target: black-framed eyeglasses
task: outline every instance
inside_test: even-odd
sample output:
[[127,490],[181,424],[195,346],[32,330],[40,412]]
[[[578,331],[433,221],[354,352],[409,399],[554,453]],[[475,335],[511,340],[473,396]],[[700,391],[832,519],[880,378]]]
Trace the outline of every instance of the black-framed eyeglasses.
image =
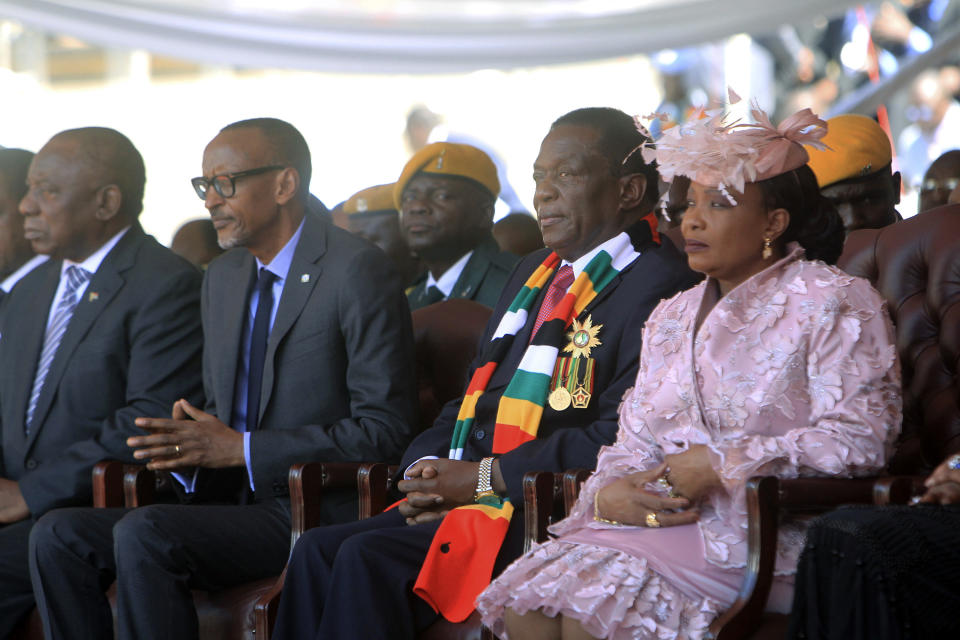
[[280,170],[286,168],[284,165],[271,165],[228,174],[216,175],[209,179],[204,177],[196,177],[191,179],[191,183],[200,200],[206,200],[208,190],[212,186],[216,193],[225,198],[229,198],[236,194],[236,180],[243,178],[261,174],[271,171]]

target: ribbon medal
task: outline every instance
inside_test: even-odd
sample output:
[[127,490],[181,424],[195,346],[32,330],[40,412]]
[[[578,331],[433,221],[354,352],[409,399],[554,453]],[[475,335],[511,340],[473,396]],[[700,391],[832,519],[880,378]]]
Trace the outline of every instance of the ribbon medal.
[[572,406],[576,408],[585,408],[589,405],[593,389],[595,359],[590,357],[591,349],[602,344],[597,336],[603,324],[592,325],[592,317],[588,316],[582,324],[576,318],[572,322],[572,329],[567,335],[569,342],[561,351],[572,355],[558,357],[555,366],[551,383],[551,391],[548,397],[549,406],[557,411],[562,411]]

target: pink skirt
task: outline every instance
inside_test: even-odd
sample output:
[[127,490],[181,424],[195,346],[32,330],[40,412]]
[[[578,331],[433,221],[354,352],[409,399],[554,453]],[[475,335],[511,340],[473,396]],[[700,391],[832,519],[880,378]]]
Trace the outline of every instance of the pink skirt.
[[[485,624],[501,638],[507,638],[503,620],[504,609],[509,608],[520,615],[538,609],[550,617],[561,615],[577,619],[585,630],[596,637],[617,640],[655,639],[694,639],[704,637],[711,622],[735,600],[743,579],[744,569],[725,569],[706,562],[701,534],[695,524],[657,529],[630,527],[610,529],[584,529],[538,546],[509,566],[478,598],[477,605]],[[769,611],[790,612],[793,592],[793,576],[778,576],[774,581],[767,607]]]

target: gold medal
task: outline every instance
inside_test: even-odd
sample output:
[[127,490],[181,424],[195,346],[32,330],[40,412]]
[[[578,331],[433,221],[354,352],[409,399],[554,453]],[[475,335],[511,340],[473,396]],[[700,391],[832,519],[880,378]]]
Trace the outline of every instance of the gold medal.
[[589,358],[592,348],[599,346],[602,344],[598,337],[599,330],[604,326],[601,324],[593,325],[592,320],[592,316],[588,315],[582,325],[576,318],[572,322],[572,331],[567,333],[567,337],[570,342],[563,349],[563,353],[572,353],[574,358]]
[[562,411],[568,409],[571,403],[571,395],[566,387],[561,386],[553,390],[550,394],[548,399],[550,407],[557,411]]
[[586,408],[590,401],[592,394],[585,388],[583,384],[579,384],[572,395],[568,394],[574,408]]

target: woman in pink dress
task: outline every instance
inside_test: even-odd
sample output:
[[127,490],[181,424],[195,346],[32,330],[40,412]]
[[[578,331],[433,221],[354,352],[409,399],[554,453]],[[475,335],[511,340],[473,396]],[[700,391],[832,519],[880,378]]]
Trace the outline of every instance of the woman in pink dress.
[[[774,128],[762,111],[752,111],[758,125],[727,125],[713,112],[667,131],[653,151],[665,180],[684,174],[692,180],[682,225],[690,266],[708,276],[702,284],[661,303],[647,321],[637,383],[622,399],[618,440],[599,454],[596,473],[586,482],[571,515],[550,529],[558,538],[538,546],[512,564],[477,600],[484,622],[501,637],[515,640],[600,638],[625,639],[703,638],[711,621],[735,600],[746,565],[745,481],[753,475],[802,476],[849,476],[874,474],[884,466],[901,422],[900,380],[892,329],[883,301],[867,282],[830,266],[840,254],[844,233],[838,214],[820,195],[802,144],[817,144],[827,125],[806,109]],[[781,527],[775,579],[767,609],[789,612],[796,564],[805,531],[801,522]]]

